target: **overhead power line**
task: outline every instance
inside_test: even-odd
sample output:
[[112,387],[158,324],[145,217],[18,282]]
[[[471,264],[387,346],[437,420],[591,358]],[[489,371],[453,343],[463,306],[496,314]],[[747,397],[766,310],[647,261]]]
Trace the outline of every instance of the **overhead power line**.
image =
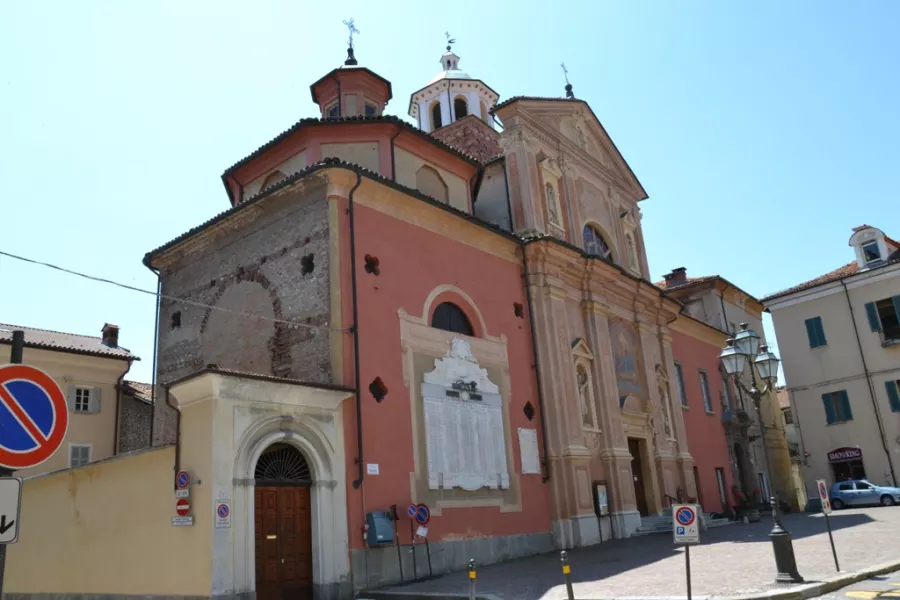
[[190,300],[166,295],[149,290],[100,277],[91,275],[45,262],[21,256],[0,250],[0,255],[28,263],[48,268],[96,282],[115,286],[126,290],[164,299],[187,305],[214,310],[239,316],[308,329],[346,332],[347,330],[322,326],[312,325],[300,322],[274,318],[230,309]]

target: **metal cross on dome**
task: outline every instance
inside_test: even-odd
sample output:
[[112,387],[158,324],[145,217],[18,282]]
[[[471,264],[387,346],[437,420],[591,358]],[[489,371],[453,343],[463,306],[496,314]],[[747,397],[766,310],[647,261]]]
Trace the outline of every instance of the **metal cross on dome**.
[[343,20],[343,24],[348,28],[349,34],[349,41],[348,39],[349,48],[353,48],[353,38],[354,34],[360,34],[360,32],[355,26],[353,17],[348,20]]
[[569,83],[568,76],[568,71],[566,67],[564,62],[560,65],[564,73],[564,76],[567,84]]

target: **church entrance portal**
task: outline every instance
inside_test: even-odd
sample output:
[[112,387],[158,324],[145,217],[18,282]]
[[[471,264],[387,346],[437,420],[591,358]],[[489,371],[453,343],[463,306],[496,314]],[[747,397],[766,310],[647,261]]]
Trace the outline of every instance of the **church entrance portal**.
[[634,438],[628,438],[628,445],[629,451],[632,457],[631,467],[634,484],[634,489],[637,508],[642,517],[648,516],[649,512],[646,497],[644,481],[644,472],[642,462],[642,440]]
[[268,448],[259,458],[255,471],[255,539],[256,561],[256,599],[261,600],[281,600],[285,599],[312,600],[312,578],[311,481],[310,470],[306,460],[299,450],[289,444],[277,443]]

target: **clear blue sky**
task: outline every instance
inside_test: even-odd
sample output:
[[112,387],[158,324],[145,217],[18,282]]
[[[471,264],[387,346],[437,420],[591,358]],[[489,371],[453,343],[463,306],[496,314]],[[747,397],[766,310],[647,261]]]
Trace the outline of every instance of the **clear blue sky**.
[[[405,115],[409,96],[438,72],[446,29],[453,33],[463,69],[485,81],[502,95],[562,95],[564,82],[559,64],[565,60],[577,96],[589,102],[651,196],[641,206],[653,280],[674,267],[687,266],[689,275],[721,274],[758,297],[806,280],[850,261],[849,229],[866,221],[900,237],[897,193],[900,174],[900,85],[898,77],[900,2],[772,1],[584,0],[540,13],[536,3],[506,0],[435,3],[399,1],[317,4],[295,1],[164,1],[144,3],[85,0],[81,2],[18,2],[0,7],[0,175],[4,226],[0,249],[155,291],[155,277],[141,265],[142,255],[227,207],[221,171],[301,118],[317,114],[307,86],[343,61],[346,32],[341,21],[352,16],[360,29],[356,53],[362,63],[393,82],[394,97],[387,112]],[[106,320],[122,326],[121,343],[143,357],[129,377],[147,381],[151,373],[154,314],[153,298],[0,257],[0,321],[96,335]]]

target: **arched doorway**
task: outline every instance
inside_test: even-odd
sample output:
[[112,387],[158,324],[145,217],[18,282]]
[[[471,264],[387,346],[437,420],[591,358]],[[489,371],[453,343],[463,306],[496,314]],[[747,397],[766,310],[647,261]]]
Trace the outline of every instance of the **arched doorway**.
[[255,500],[256,599],[261,600],[281,600],[286,598],[312,600],[313,578],[311,503],[311,472],[305,457],[296,447],[286,443],[275,443],[266,449],[259,458],[254,472]]

